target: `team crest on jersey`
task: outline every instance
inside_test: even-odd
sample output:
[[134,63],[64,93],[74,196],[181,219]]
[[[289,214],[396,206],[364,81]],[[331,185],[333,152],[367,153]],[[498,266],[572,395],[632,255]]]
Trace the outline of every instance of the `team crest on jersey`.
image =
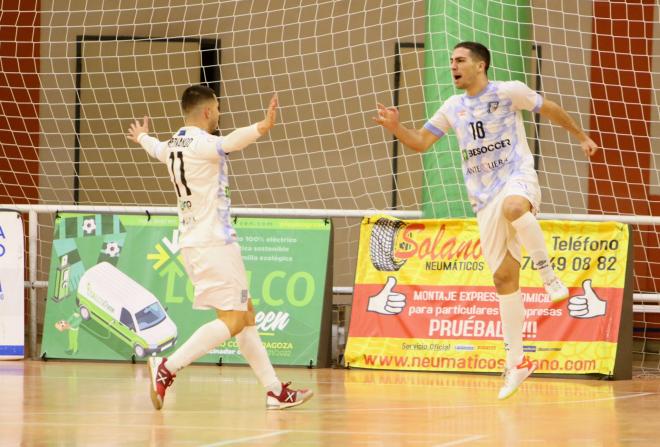
[[496,111],[499,105],[499,101],[488,102],[488,113],[492,113]]

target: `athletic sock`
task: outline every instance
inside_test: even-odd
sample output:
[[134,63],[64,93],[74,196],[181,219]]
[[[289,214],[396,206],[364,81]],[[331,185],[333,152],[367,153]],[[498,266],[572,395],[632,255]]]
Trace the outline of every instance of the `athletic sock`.
[[247,361],[260,382],[267,390],[272,392],[278,396],[281,392],[281,383],[278,378],[255,326],[246,326],[240,333],[236,335],[238,346],[242,355]]
[[525,318],[525,312],[520,289],[510,294],[504,295],[496,294],[499,300],[500,316],[501,321],[506,354],[506,364],[507,368],[512,368],[518,365],[522,361],[523,355],[523,326]]
[[531,258],[544,283],[548,283],[555,278],[555,274],[549,261],[549,257],[544,237],[539,222],[530,212],[527,212],[511,223],[517,232],[523,244]]
[[167,359],[165,366],[172,374],[185,367],[211,350],[230,338],[231,336],[229,329],[223,321],[219,319],[215,319],[205,324],[196,330],[188,340]]

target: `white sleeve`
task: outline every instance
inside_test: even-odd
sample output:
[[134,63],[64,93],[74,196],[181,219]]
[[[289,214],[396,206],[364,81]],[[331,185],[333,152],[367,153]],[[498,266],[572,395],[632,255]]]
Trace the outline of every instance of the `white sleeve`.
[[146,151],[151,156],[158,159],[162,162],[166,162],[166,155],[163,149],[166,143],[162,142],[146,133],[141,133],[137,139],[140,144]]
[[505,91],[512,101],[512,104],[515,110],[528,110],[538,112],[543,104],[543,97],[537,93],[522,82],[518,81],[511,81],[506,83]]
[[257,124],[255,124],[250,126],[236,129],[225,137],[222,142],[222,150],[226,153],[240,150],[255,142],[261,135],[257,129]]
[[426,123],[423,127],[432,133],[437,137],[440,138],[448,132],[451,127],[450,123],[446,116],[447,102],[445,102]]
[[224,138],[213,135],[207,134],[204,136],[202,136],[197,148],[197,155],[204,159],[212,161],[217,160],[222,156],[223,150],[223,144]]

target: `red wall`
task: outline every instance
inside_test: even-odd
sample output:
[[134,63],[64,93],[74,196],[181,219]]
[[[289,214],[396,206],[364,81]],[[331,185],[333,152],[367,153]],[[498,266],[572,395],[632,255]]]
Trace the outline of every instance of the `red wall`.
[[[652,153],[650,135],[651,111],[653,96],[651,73],[652,66],[654,11],[656,0],[613,0],[594,2],[594,16],[592,40],[591,79],[592,112],[590,121],[591,135],[603,150],[593,159],[589,189],[589,210],[595,212],[647,215],[660,215],[660,197],[649,192]],[[658,238],[660,227],[642,226],[636,232],[635,269],[638,279],[634,289],[645,291],[660,291],[660,246]]]
[[40,5],[39,0],[2,0],[2,14],[0,14],[0,203],[12,204],[37,202],[39,169],[38,150],[40,129],[39,124],[39,101],[40,85],[39,81]]

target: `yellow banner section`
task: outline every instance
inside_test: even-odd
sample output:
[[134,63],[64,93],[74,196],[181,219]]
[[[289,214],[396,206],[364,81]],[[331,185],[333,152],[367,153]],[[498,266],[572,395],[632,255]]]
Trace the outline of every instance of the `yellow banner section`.
[[[501,372],[504,368],[505,353],[502,342],[497,340],[456,340],[446,341],[423,339],[364,337],[350,337],[346,352],[345,362],[350,366],[374,369],[396,369],[434,371]],[[524,347],[526,352],[542,352],[544,357],[538,361],[537,373],[568,374],[587,374],[594,373],[608,375],[613,375],[616,344],[608,342],[535,342]]]
[[[441,286],[445,285],[468,284],[476,286],[492,286],[491,273],[482,255],[479,231],[476,219],[413,220],[400,220],[384,215],[376,215],[363,219],[360,235],[360,254],[356,271],[356,284],[384,284],[389,276],[395,275],[399,283],[405,284]],[[628,240],[628,232],[625,224],[613,222],[540,221],[554,269],[568,287],[580,287],[584,280],[593,278],[592,287],[623,288],[624,282]],[[521,287],[542,287],[542,282],[524,248],[520,283]]]

